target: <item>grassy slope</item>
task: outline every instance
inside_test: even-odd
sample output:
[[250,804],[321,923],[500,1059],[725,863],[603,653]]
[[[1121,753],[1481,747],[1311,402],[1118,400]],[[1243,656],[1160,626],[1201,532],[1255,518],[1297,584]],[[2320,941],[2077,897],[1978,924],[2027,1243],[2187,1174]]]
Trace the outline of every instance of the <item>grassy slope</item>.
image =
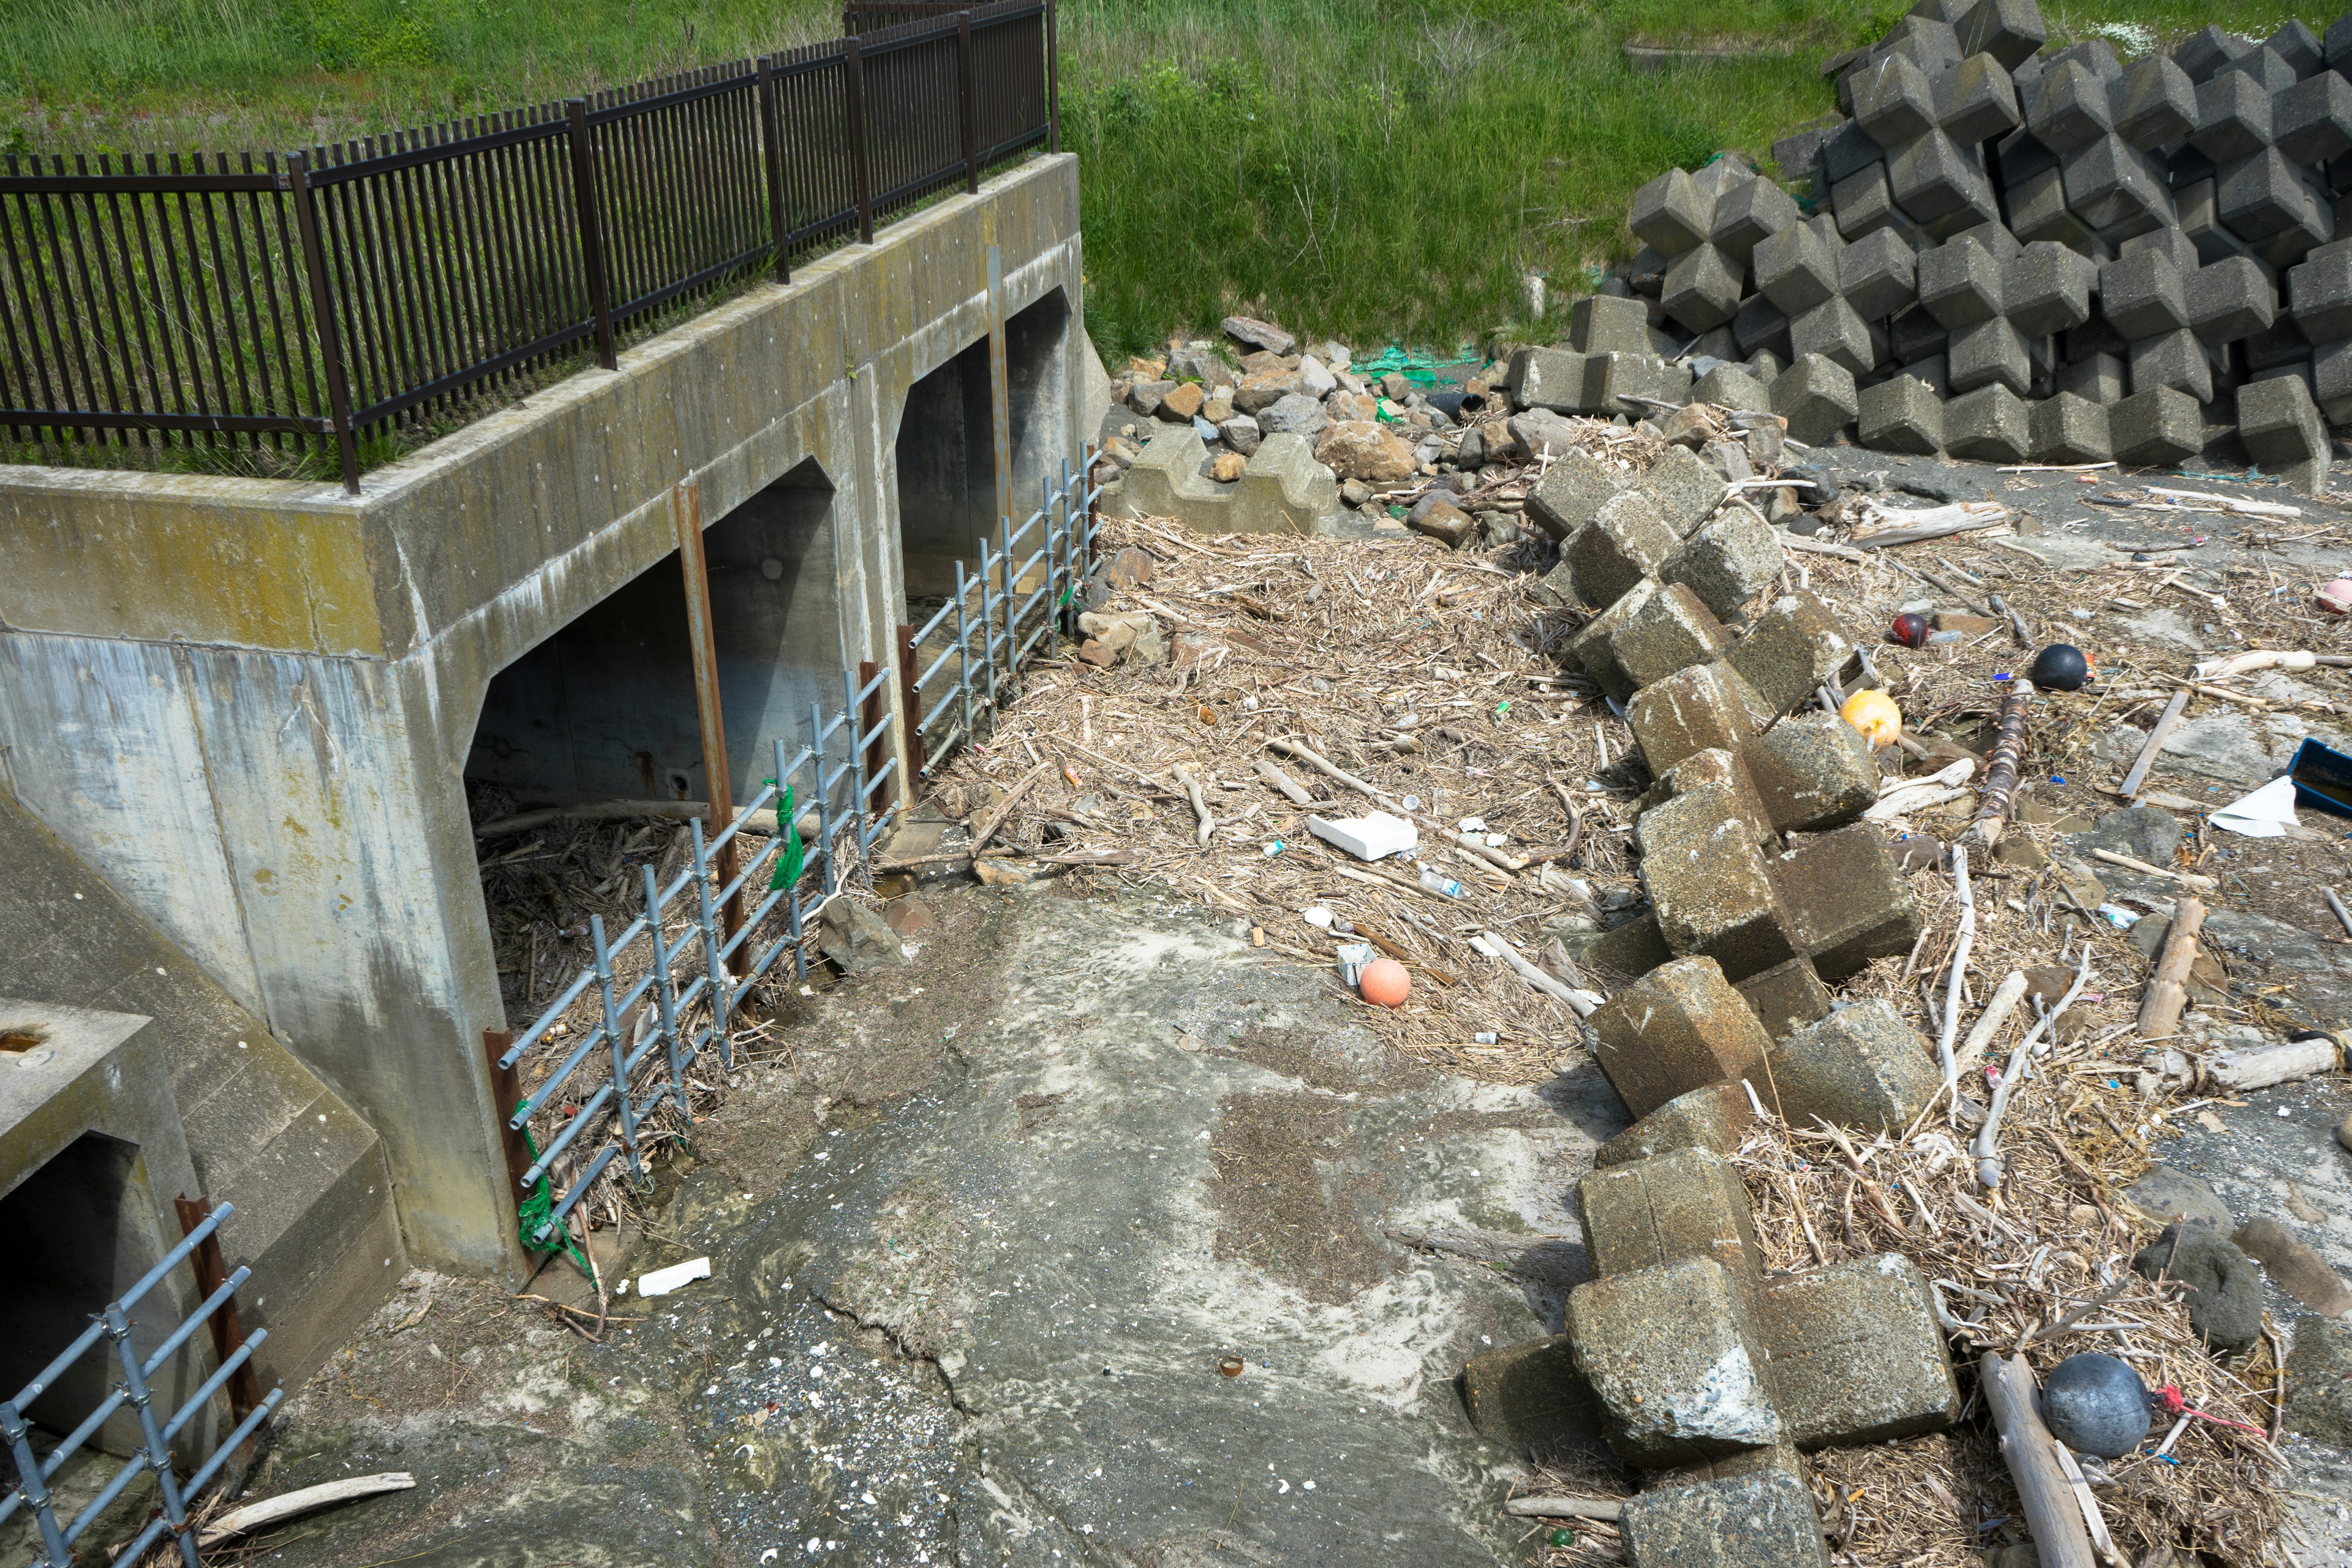
[[[1902,13],[1896,0],[1473,0],[1376,5],[1373,0],[1062,0],[1066,144],[1084,156],[1090,329],[1108,357],[1244,308],[1318,333],[1446,346],[1509,320],[1524,271],[1545,271],[1562,294],[1581,270],[1629,252],[1622,215],[1633,189],[1669,163],[1696,164],[1720,146],[1765,154],[1775,136],[1833,106],[1815,68],[1825,54],[1875,36]],[[0,144],[19,151],[285,146],[516,104],[831,34],[838,14],[825,0],[16,0],[0,39]],[[2134,22],[2166,40],[2210,20],[2262,37],[2288,14],[2245,0],[2094,0],[2047,7],[2054,37],[2082,37],[2102,24]],[[1651,77],[1628,70],[1619,47],[1626,42],[1757,41],[1789,52]]]

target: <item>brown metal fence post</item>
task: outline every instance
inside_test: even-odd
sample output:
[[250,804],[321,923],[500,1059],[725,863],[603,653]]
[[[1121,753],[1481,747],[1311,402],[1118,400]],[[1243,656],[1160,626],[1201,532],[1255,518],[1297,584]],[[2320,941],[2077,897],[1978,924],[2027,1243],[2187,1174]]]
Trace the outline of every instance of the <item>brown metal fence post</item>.
[[1061,151],[1058,118],[1058,71],[1056,16],[1055,0],[1045,0],[1045,10],[1048,89],[1049,153],[1057,153]]
[[569,151],[574,194],[575,217],[579,227],[585,276],[594,320],[597,358],[603,369],[616,369],[617,360],[594,180],[593,154],[586,120],[587,105],[583,99],[566,100]]
[[995,489],[995,513],[1003,527],[1010,529],[1013,504],[1009,407],[1009,373],[1001,246],[990,244],[986,248],[989,352]]
[[851,143],[855,188],[858,210],[861,242],[871,245],[874,237],[873,213],[870,192],[866,141],[864,130],[864,77],[858,40],[854,35],[844,39],[845,90],[847,127]]
[[320,353],[329,395],[331,421],[340,457],[344,487],[349,493],[359,494],[358,463],[350,395],[333,308],[333,298],[319,229],[315,195],[308,184],[308,154],[298,151],[289,153],[287,167],[312,310],[319,335]]
[[901,711],[908,771],[907,798],[912,801],[919,795],[927,759],[921,727],[921,696],[917,685],[920,671],[912,626],[902,623],[898,625],[896,639]]
[[961,123],[968,194],[978,194],[980,181],[980,163],[978,140],[974,52],[970,11],[957,12]]
[[[703,538],[698,484],[689,480],[674,490],[672,507],[684,581],[707,795],[707,825],[713,838],[725,829],[735,811],[725,738],[715,647],[715,634]],[[722,888],[734,882],[740,871],[739,840],[730,837],[716,855],[716,868]],[[727,900],[722,910],[722,931],[730,942],[743,927],[743,895],[740,890]],[[728,968],[739,976],[748,969],[751,955],[747,945],[738,946]]]
[[766,182],[771,217],[776,282],[790,283],[790,221],[786,208],[782,177],[782,151],[778,100],[779,90],[772,56],[762,56],[758,60],[760,117],[763,139],[762,167]]
[[[236,1303],[232,1294],[207,1321],[215,1352],[215,1368],[224,1363],[247,1342]],[[201,1296],[207,1299],[225,1285],[228,1274],[216,1231],[199,1243],[190,1257]],[[249,1360],[232,1374],[226,1386],[234,1418],[240,1421],[259,1405],[262,1397],[257,1375]],[[174,1206],[184,1235],[195,1229],[213,1211],[212,1200],[203,1197],[190,1198],[184,1194],[175,1197]]]
[[509,1197],[517,1204],[519,1218],[523,1176],[533,1162],[524,1130],[509,1124],[524,1095],[520,1084],[520,1066],[500,1067],[501,1058],[513,1044],[513,1031],[485,1029],[481,1036],[488,1060],[494,1111],[498,1119],[504,1159],[509,1176]]

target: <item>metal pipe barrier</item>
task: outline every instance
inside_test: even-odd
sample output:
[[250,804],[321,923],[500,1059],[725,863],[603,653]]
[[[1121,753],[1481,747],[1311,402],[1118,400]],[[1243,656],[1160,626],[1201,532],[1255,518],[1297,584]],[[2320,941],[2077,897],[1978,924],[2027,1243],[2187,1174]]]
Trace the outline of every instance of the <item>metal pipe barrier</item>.
[[[0,1434],[12,1463],[16,1484],[0,1501],[0,1523],[25,1508],[31,1510],[40,1546],[30,1568],[74,1568],[76,1542],[142,1474],[154,1474],[160,1496],[159,1512],[111,1561],[131,1564],[169,1533],[184,1568],[202,1568],[198,1539],[189,1521],[192,1502],[218,1475],[231,1456],[267,1422],[283,1399],[283,1388],[273,1388],[184,1480],[175,1468],[173,1442],[236,1377],[268,1338],[268,1331],[255,1331],[176,1411],[157,1411],[151,1379],[226,1304],[250,1276],[249,1268],[236,1268],[152,1351],[142,1355],[132,1342],[136,1308],[178,1266],[190,1260],[235,1210],[222,1202],[121,1298],[108,1304],[89,1327],[10,1400],[0,1404]],[[110,1342],[121,1382],[44,1457],[36,1457],[26,1411],[101,1340]],[[51,1481],[106,1422],[126,1407],[134,1412],[141,1434],[139,1450],[71,1520],[60,1521]]]

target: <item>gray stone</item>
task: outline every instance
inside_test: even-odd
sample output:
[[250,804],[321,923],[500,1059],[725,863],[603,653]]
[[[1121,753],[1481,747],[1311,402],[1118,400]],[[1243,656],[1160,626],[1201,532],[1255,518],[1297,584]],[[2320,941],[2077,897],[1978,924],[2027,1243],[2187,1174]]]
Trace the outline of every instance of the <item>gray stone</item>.
[[2011,321],[1999,316],[1951,331],[1946,354],[1948,384],[1954,395],[1998,384],[2021,396],[2031,389],[2033,370],[2027,343]]
[[2030,457],[2033,462],[2057,464],[2107,462],[2114,456],[2105,405],[2061,390],[2051,396],[2029,405]]
[[1932,1047],[1883,998],[1855,1004],[1793,1033],[1777,1046],[1769,1058],[1785,1117],[1801,1126],[1815,1115],[1834,1124],[1869,1131],[1906,1129],[1942,1089]]
[[1694,1463],[1774,1445],[1782,1439],[1781,1423],[1747,1344],[1755,1326],[1742,1290],[1727,1269],[1712,1260],[1696,1259],[1580,1284],[1570,1294],[1565,1318],[1587,1378],[1611,1416],[1611,1444],[1623,1461],[1642,1469]]
[[1751,508],[1726,507],[1694,532],[1675,554],[1654,570],[1661,582],[1685,584],[1717,617],[1729,617],[1779,576],[1784,563],[1783,551],[1772,529]]
[[1227,447],[1246,458],[1256,451],[1263,439],[1263,428],[1253,416],[1237,414],[1217,426],[1218,434]]
[[1697,334],[1731,321],[1740,305],[1744,264],[1707,243],[1684,253],[1667,268],[1661,298],[1665,312],[1686,330]]
[[819,948],[850,974],[866,974],[905,965],[909,961],[902,942],[877,910],[845,898],[828,902],[821,920]]
[[1876,450],[1929,456],[1942,450],[1945,439],[1945,404],[1926,383],[1912,375],[1897,375],[1887,381],[1861,388],[1858,397],[1858,438],[1862,446]]
[[2235,1352],[2251,1345],[2261,1332],[2263,1310],[2262,1274],[2253,1261],[2215,1229],[2204,1224],[2174,1222],[2166,1226],[2153,1243],[2134,1257],[2133,1268],[2147,1278],[2181,1280],[2189,1287],[2184,1301],[2191,1327],[2214,1348]]
[[1860,401],[1853,376],[1844,366],[1818,353],[1798,356],[1772,384],[1770,395],[1771,411],[1786,418],[1788,436],[1811,446],[1828,445],[1855,419]]
[[2343,1316],[2352,1306],[2352,1290],[2316,1251],[2280,1222],[2268,1216],[2258,1216],[2246,1222],[2231,1237],[2233,1244],[2262,1265],[2270,1279],[2301,1306],[2331,1318]]
[[2148,1434],[2151,1419],[2149,1390],[2128,1362],[2098,1352],[2071,1354],[2046,1375],[2042,1391],[2042,1415],[2053,1436],[2074,1451],[2113,1459],[2133,1453]]
[[1767,1282],[1758,1308],[1769,1356],[1765,1373],[1790,1441],[1801,1448],[1887,1441],[1947,1429],[1962,1406],[1927,1281],[1914,1263],[1897,1254],[1879,1254]]
[[1679,536],[1686,537],[1720,507],[1729,491],[1723,477],[1685,447],[1671,447],[1643,475],[1638,485],[1653,500],[1662,519]]
[[1642,1493],[1627,1500],[1621,1525],[1628,1561],[1637,1568],[1823,1568],[1827,1562],[1820,1520],[1806,1485],[1794,1475],[1766,1468],[1751,1474],[1717,1477]]
[[1850,244],[1838,257],[1839,289],[1846,302],[1862,319],[1875,320],[1887,317],[1916,296],[1914,250],[1893,229],[1879,229]]
[[1331,422],[1324,405],[1312,396],[1302,392],[1286,395],[1258,413],[1256,418],[1261,430],[1267,435],[1286,433],[1311,437],[1327,428]]
[[1786,713],[1808,700],[1822,682],[1845,666],[1854,649],[1834,613],[1811,592],[1798,591],[1775,599],[1725,658],[1749,684],[1771,713]]
[[1829,299],[1838,289],[1837,257],[1811,226],[1795,223],[1758,244],[1749,260],[1759,292],[1785,315],[1792,318]]
[[2172,467],[2196,455],[2203,446],[2203,420],[2197,401],[2185,393],[2166,385],[2136,392],[2110,406],[2110,426],[2116,460],[2136,466]]
[[1549,453],[1555,466],[1566,460],[1568,455],[1574,452],[1580,440],[1579,427],[1565,417],[1543,408],[1530,408],[1510,417],[1506,425],[1513,459],[1521,463],[1535,462]]
[[[1684,1094],[1718,1081],[1759,1075],[1769,1039],[1757,1016],[1711,959],[1701,956],[1674,960],[1618,992],[1589,1019],[1599,1063],[1632,1115],[1639,1119]],[[1738,1202],[1716,1205],[1735,1215],[1745,1241],[1744,1266],[1739,1249],[1627,1254],[1627,1247],[1596,1235],[1588,1220],[1587,1241],[1599,1276],[1703,1254],[1751,1273],[1759,1268],[1752,1232],[1747,1230],[1748,1206],[1736,1177],[1723,1172]],[[1594,1208],[1595,1178],[1588,1178],[1580,1192],[1589,1215]],[[1687,1162],[1661,1169],[1661,1174],[1684,1174]],[[1710,1163],[1700,1175],[1719,1170]],[[1718,1224],[1708,1234],[1724,1233]]]
[[1525,513],[1555,540],[1564,540],[1593,520],[1602,505],[1624,489],[1624,477],[1580,451],[1567,449],[1555,456],[1541,481],[1528,493]]
[[1951,399],[1944,407],[1945,447],[1952,456],[2001,463],[2021,462],[2031,444],[2025,405],[2006,386],[1996,382]]
[[2313,1315],[2297,1320],[2286,1368],[2286,1422],[2291,1429],[2307,1437],[2342,1448],[2352,1448],[2352,1321]]

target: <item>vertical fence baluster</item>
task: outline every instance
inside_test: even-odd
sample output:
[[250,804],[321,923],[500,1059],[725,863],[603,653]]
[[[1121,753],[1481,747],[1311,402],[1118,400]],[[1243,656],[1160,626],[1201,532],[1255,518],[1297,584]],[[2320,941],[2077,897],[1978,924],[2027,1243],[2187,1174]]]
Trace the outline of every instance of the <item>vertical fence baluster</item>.
[[959,560],[955,566],[956,577],[955,600],[958,651],[957,674],[961,725],[966,745],[972,738],[973,712],[968,605],[969,586],[964,562]]
[[1047,123],[1049,153],[1058,153],[1061,150],[1058,120],[1058,75],[1056,13],[1055,0],[1045,0],[1045,27],[1048,95]]
[[698,898],[698,921],[701,930],[707,978],[712,993],[713,1039],[720,1048],[722,1064],[731,1069],[731,1011],[734,989],[727,967],[720,958],[722,936],[709,877],[710,866],[700,818],[689,818],[691,833],[692,873]]
[[690,1058],[682,1055],[669,964],[670,954],[663,922],[656,873],[651,863],[641,867],[645,889],[646,917],[651,932],[654,992],[674,1100],[681,1112],[691,1116],[687,1096],[685,1069]]
[[330,399],[330,431],[336,442],[346,491],[359,493],[358,463],[350,391],[343,360],[332,292],[320,237],[315,195],[308,182],[309,154],[298,151],[289,153],[288,171],[317,337]]
[[29,1427],[13,1404],[0,1403],[0,1439],[5,1439],[17,1477],[17,1486],[36,1519],[42,1554],[42,1568],[72,1568],[72,1558],[54,1514],[50,1496],[43,1482],[40,1461],[29,1445]]
[[980,178],[979,134],[976,99],[974,51],[971,13],[967,10],[957,13],[959,76],[962,141],[966,173],[966,187],[968,194],[978,194]]
[[126,1402],[135,1410],[142,1434],[142,1449],[157,1479],[164,1517],[176,1541],[184,1568],[201,1568],[194,1534],[188,1529],[184,1504],[160,1422],[152,1408],[152,1394],[142,1372],[141,1353],[131,1341],[131,1325],[121,1301],[110,1303],[104,1311],[108,1335],[112,1341],[121,1367]]
[[864,101],[865,76],[858,40],[854,35],[844,40],[845,102],[846,125],[852,156],[853,174],[861,242],[871,245],[875,235],[865,122]]
[[[806,961],[802,949],[803,914],[798,879],[785,885],[783,906],[786,917],[787,937],[793,954],[796,978],[805,979]],[[778,831],[780,838],[796,830],[799,804],[795,799],[789,817],[786,814],[784,792],[792,784],[786,770],[785,742],[780,735],[773,739],[774,764],[778,787]],[[784,850],[781,844],[777,850],[780,863]],[[803,876],[807,858],[803,853]]]
[[1000,557],[1003,583],[1004,637],[1004,686],[1009,689],[1015,682],[1020,615],[1016,573],[1009,515],[1000,517],[1002,552]]
[[779,89],[772,56],[761,56],[758,62],[759,121],[762,136],[761,159],[770,211],[771,241],[774,247],[774,279],[780,283],[790,283],[790,226],[783,179],[783,152],[779,108]]
[[587,103],[581,98],[566,100],[567,136],[574,198],[574,214],[583,268],[594,324],[595,350],[599,363],[606,370],[616,369],[616,351],[595,180],[594,157],[587,120]]
[[592,915],[593,963],[602,1006],[603,1029],[609,1050],[614,1091],[620,1121],[622,1144],[633,1174],[641,1177],[644,1173],[636,1143],[634,1106],[625,1067],[626,1044],[622,1038],[615,1005],[611,958],[601,915]]

